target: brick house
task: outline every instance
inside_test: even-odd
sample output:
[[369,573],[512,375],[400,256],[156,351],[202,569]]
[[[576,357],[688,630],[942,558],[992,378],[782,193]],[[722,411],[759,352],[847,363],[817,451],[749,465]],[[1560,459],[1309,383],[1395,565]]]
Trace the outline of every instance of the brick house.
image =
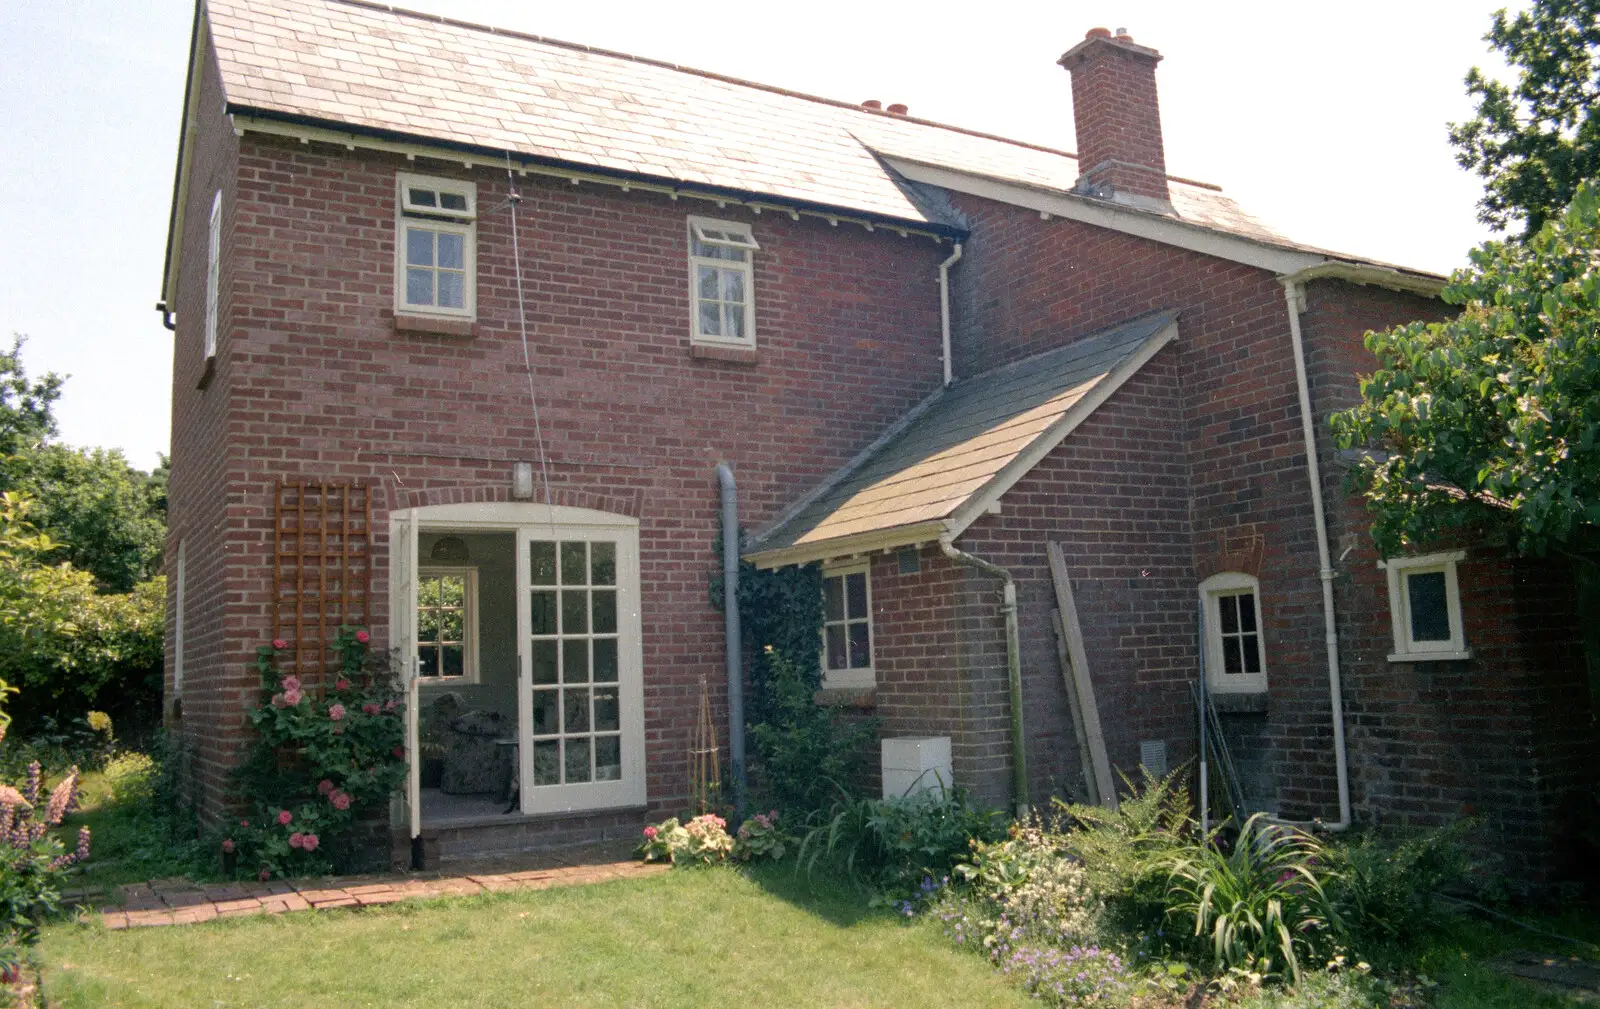
[[1378,563],[1360,502],[1346,499],[1325,417],[1355,400],[1366,329],[1442,314],[1441,277],[1305,246],[1269,231],[1215,187],[1165,173],[1152,49],[1097,29],[1068,51],[1079,156],[916,119],[897,106],[843,104],[635,57],[348,0],[209,0],[197,8],[162,297],[175,334],[167,689],[170,722],[195,745],[203,808],[215,814],[256,688],[248,663],[258,643],[286,638],[295,668],[315,678],[337,626],[362,623],[401,657],[411,693],[413,774],[394,824],[449,854],[631,834],[645,818],[682,809],[702,683],[727,733],[726,627],[706,588],[719,560],[719,466],[735,475],[746,558],[762,566],[823,565],[825,702],[874,711],[886,737],[947,738],[954,780],[994,806],[1103,795],[1115,770],[1178,765],[1196,755],[1201,668],[1235,772],[1215,787],[1286,818],[1425,824],[1476,810],[1533,857],[1547,853],[1595,774],[1595,728],[1565,574],[1470,548]]

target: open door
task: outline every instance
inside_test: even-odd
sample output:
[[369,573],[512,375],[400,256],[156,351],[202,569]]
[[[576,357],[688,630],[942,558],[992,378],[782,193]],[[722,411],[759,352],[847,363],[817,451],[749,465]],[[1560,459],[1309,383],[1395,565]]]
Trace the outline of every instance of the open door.
[[417,521],[410,511],[402,511],[394,514],[391,520],[390,550],[391,598],[390,646],[398,651],[401,679],[406,698],[405,751],[409,762],[405,792],[405,804],[411,838],[416,839],[421,833],[421,809],[419,731],[420,703],[417,672],[416,624],[417,602]]

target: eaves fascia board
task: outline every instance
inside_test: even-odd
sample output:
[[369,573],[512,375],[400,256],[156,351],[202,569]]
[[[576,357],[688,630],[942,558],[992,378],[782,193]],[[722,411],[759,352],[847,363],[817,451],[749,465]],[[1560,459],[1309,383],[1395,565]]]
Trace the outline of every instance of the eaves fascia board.
[[772,550],[745,552],[742,557],[759,568],[770,569],[896,549],[900,547],[936,541],[949,533],[948,519],[893,527],[881,530],[799,544]]
[[197,0],[191,31],[191,46],[181,118],[177,160],[162,276],[161,298],[171,311],[176,312],[176,296],[177,266],[181,252],[184,211],[189,185],[189,169],[192,155],[191,130],[195,122],[195,105],[199,100],[202,46],[201,41],[207,25],[202,0]]
[[1286,249],[1149,212],[1123,207],[1076,195],[1043,189],[887,155],[886,160],[895,171],[912,181],[940,187],[1140,237],[1280,274],[1292,274],[1328,262],[1328,257],[1316,253]]
[[936,221],[909,219],[752,191],[679,181],[671,178],[624,171],[546,157],[266,109],[229,102],[227,109],[237,134],[257,132],[338,145],[350,150],[365,149],[459,163],[468,168],[485,167],[504,171],[509,156],[510,166],[521,174],[542,174],[662,194],[722,203],[738,203],[759,210],[774,210],[798,218],[799,214],[840,222],[860,224],[870,230],[880,229],[942,241],[958,241],[967,238],[966,230]]
[[1300,284],[1317,279],[1333,279],[1361,285],[1377,286],[1401,292],[1412,293],[1431,298],[1439,298],[1449,278],[1420,271],[1408,271],[1382,265],[1344,261],[1327,261],[1280,278],[1286,284]]
[[1099,384],[1065,412],[1059,420],[1025,448],[982,487],[954,510],[946,521],[951,539],[958,537],[974,522],[996,505],[1007,492],[1063,441],[1161,349],[1178,337],[1178,322],[1175,316],[1103,378]]

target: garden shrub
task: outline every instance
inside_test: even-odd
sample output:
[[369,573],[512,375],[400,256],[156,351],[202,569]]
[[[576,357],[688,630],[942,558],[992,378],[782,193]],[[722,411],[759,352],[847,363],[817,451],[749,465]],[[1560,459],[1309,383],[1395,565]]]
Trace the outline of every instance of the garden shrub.
[[261,678],[261,704],[248,716],[258,734],[234,780],[250,811],[220,838],[224,866],[265,879],[275,876],[301,876],[354,868],[362,857],[356,829],[361,819],[386,811],[391,795],[401,783],[406,771],[401,700],[388,664],[370,654],[367,631],[343,627],[334,645],[342,668],[332,684],[320,689],[279,672],[276,656],[288,646],[280,640],[258,649],[256,665]]
[[1337,916],[1324,889],[1329,876],[1322,843],[1303,830],[1269,821],[1257,813],[1246,821],[1229,852],[1220,851],[1212,836],[1168,858],[1167,918],[1177,927],[1171,937],[1180,943],[1186,935],[1191,949],[1213,972],[1239,968],[1269,976],[1282,975],[1299,982],[1305,963],[1316,964],[1331,953],[1333,938],[1339,932]]
[[[79,830],[76,849],[70,853],[50,832],[76,806],[79,775],[74,767],[47,794],[44,790],[44,776],[37,761],[28,766],[26,781],[19,787],[0,783],[0,968],[14,977],[25,950],[38,942],[40,921],[60,910],[60,888],[65,869],[88,858],[91,838],[87,826]],[[9,717],[0,713],[0,741],[4,736]],[[0,699],[13,690],[0,680]]]
[[699,866],[715,864],[724,861],[734,850],[736,841],[726,832],[726,820],[715,814],[702,814],[682,823],[675,817],[643,829],[643,841],[635,853],[645,861],[669,861],[675,866]]
[[1181,770],[1158,779],[1141,766],[1142,778],[1137,784],[1124,778],[1127,789],[1115,811],[1101,806],[1057,803],[1058,812],[1066,819],[1061,833],[1063,852],[1083,864],[1092,890],[1106,902],[1108,912],[1125,931],[1156,931],[1166,910],[1167,884],[1172,856],[1196,844],[1196,832],[1189,813],[1193,807]]
[[732,854],[735,859],[745,862],[766,859],[781,860],[795,843],[779,823],[779,811],[774,809],[765,814],[758,813],[743,822],[738,829]]
[[1005,836],[1004,814],[973,807],[959,790],[931,789],[905,797],[886,799],[840,799],[827,813],[817,817],[800,844],[800,865],[811,871],[824,857],[863,883],[885,892],[911,892],[924,878],[943,879],[966,856],[972,842],[993,842]]
[[751,723],[748,736],[758,760],[760,791],[765,803],[801,815],[823,809],[833,795],[851,796],[865,772],[877,730],[876,719],[846,718],[835,709],[817,705],[815,695],[820,683],[820,674],[771,649],[764,650],[764,678],[761,682],[760,720]]
[[1413,947],[1446,930],[1459,916],[1446,899],[1449,893],[1475,893],[1482,872],[1468,849],[1467,838],[1476,825],[1470,820],[1461,820],[1441,828],[1405,835],[1385,835],[1372,830],[1327,846],[1324,853],[1332,879],[1327,891],[1344,927],[1344,939],[1354,948],[1364,952],[1383,946]]

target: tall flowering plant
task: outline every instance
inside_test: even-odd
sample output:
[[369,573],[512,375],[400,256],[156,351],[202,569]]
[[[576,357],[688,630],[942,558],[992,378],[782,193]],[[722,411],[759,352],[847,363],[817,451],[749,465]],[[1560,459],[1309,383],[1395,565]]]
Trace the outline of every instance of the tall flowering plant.
[[345,866],[352,855],[354,828],[362,818],[386,808],[391,795],[404,779],[406,764],[402,699],[387,664],[372,656],[368,631],[343,627],[334,645],[341,667],[330,683],[318,687],[279,670],[279,656],[289,646],[281,640],[258,649],[255,666],[261,677],[261,703],[248,715],[257,737],[235,783],[250,812],[224,831],[220,844],[224,865],[261,878],[318,874]]
[[[89,857],[90,828],[80,827],[75,851],[68,852],[50,832],[77,806],[79,777],[76,766],[46,793],[40,764],[36,761],[29,764],[27,778],[20,788],[0,783],[0,974],[8,981],[15,977],[24,949],[38,942],[40,920],[58,910],[60,883],[65,869]],[[10,720],[0,712],[0,742]],[[0,699],[12,689],[0,680]]]

